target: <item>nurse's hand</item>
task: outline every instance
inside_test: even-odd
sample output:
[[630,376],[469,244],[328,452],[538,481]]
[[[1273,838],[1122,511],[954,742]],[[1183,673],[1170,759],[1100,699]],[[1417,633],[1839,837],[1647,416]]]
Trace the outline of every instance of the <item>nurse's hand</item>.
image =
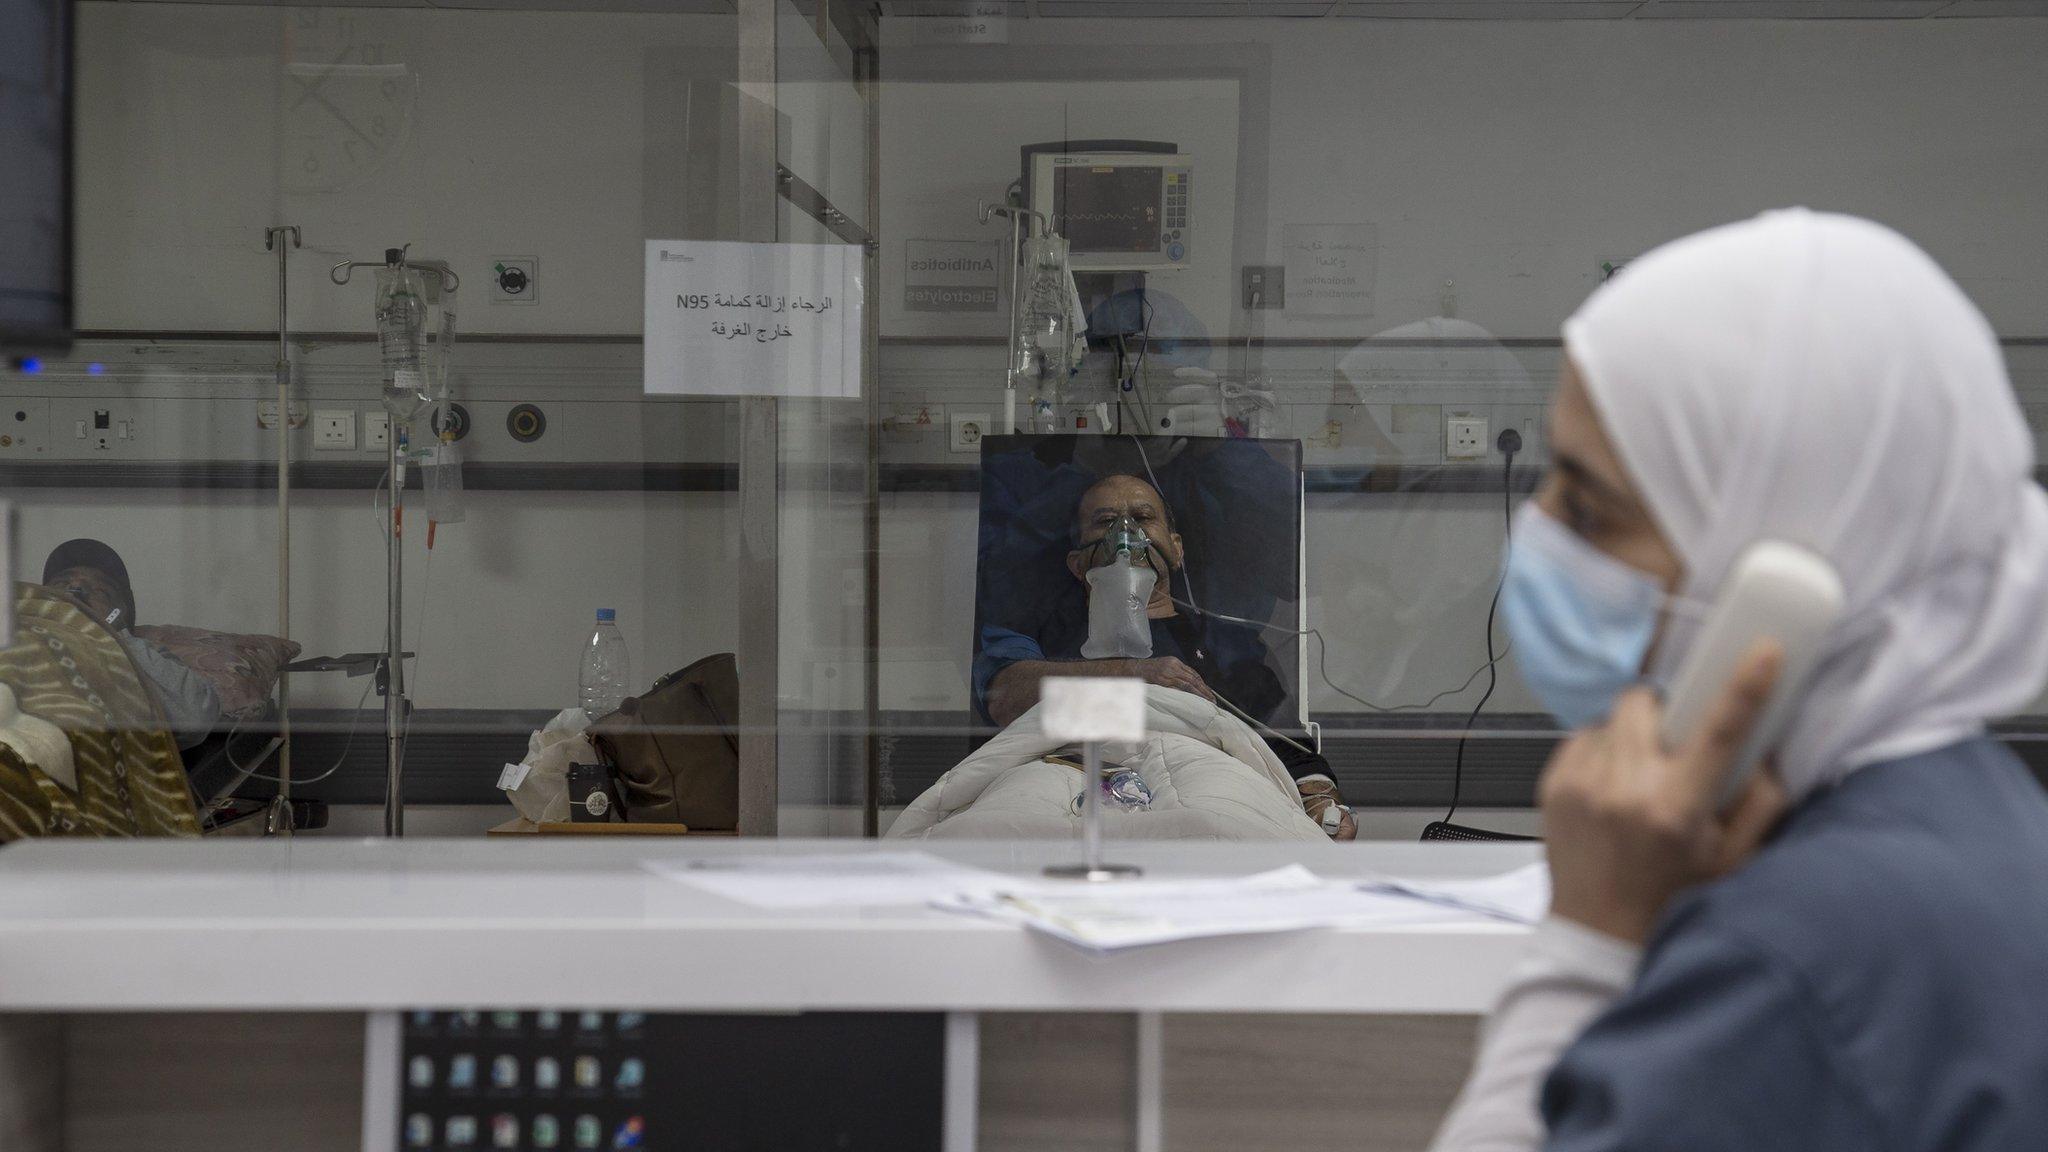
[[1772,769],[1758,770],[1725,814],[1716,809],[1722,783],[1762,711],[1782,662],[1776,646],[1759,642],[1739,668],[1702,731],[1688,746],[1666,754],[1659,739],[1662,706],[1650,689],[1635,688],[1621,696],[1606,724],[1577,733],[1559,747],[1546,769],[1539,789],[1553,886],[1552,914],[1629,942],[1643,944],[1670,899],[1681,890],[1728,873],[1752,857],[1787,807],[1787,795]]

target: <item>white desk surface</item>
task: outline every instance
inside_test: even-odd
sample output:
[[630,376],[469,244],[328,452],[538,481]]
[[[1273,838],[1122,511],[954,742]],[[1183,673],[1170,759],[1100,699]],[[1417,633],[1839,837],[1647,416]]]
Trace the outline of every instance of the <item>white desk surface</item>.
[[[736,904],[642,869],[643,859],[920,848],[967,864],[1023,872],[1075,857],[1076,844],[1005,842],[911,844],[846,840],[327,840],[30,842],[0,850],[0,1011],[143,1010],[359,1010],[429,1006],[623,1008],[680,1011],[890,1010],[1477,1013],[1487,1010],[1521,951],[1526,929],[1506,924],[1329,930],[1181,943],[1099,958],[1012,926],[908,907],[769,911]],[[1241,875],[1297,861],[1326,876],[1471,877],[1502,872],[1536,858],[1529,845],[1112,843],[1110,855],[1159,875]]]

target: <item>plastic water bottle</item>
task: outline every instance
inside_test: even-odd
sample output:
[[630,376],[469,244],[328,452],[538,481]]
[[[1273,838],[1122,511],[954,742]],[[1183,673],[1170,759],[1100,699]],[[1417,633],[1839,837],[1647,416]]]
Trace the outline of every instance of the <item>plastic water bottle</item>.
[[595,629],[584,646],[579,679],[581,705],[590,720],[595,721],[617,710],[630,693],[630,659],[626,643],[616,624],[615,609],[601,607],[597,610]]

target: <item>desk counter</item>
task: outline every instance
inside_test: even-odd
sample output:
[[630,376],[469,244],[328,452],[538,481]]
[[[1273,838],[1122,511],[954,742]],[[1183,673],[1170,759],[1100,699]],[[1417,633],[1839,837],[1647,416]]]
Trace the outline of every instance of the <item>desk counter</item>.
[[[33,842],[0,850],[0,1012],[362,1010],[440,1005],[626,1007],[662,1011],[908,1010],[1066,1012],[1474,1014],[1487,1010],[1520,952],[1526,929],[1503,924],[1326,930],[1182,943],[1099,958],[1012,926],[911,907],[770,911],[742,906],[646,871],[642,862],[765,853],[845,852],[908,847],[862,841],[300,840],[246,842]],[[1532,861],[1537,849],[1526,845],[1115,843],[1112,854],[1159,876],[1241,875],[1297,861],[1328,877],[1452,877],[1494,874]],[[1060,842],[934,843],[918,847],[963,863],[1024,874],[1073,857],[1077,847]]]

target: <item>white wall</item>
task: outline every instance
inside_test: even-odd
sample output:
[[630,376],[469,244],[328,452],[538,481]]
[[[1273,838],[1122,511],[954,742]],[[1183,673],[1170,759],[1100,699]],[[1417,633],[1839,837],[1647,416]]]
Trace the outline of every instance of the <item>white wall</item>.
[[[1380,226],[1378,306],[1374,316],[1332,321],[1259,313],[1264,335],[1330,337],[1337,347],[1267,353],[1264,364],[1312,410],[1328,396],[1342,342],[1437,312],[1442,280],[1456,280],[1459,313],[1504,336],[1546,336],[1592,285],[1596,261],[1774,204],[1800,202],[1869,213],[1904,228],[1944,260],[2006,335],[2041,335],[2048,315],[2048,199],[2038,195],[2048,136],[2048,21],[1561,23],[1019,20],[974,84],[901,83],[884,95],[884,236],[980,236],[971,208],[1014,176],[1017,144],[1058,135],[1049,111],[1064,99],[1071,131],[1177,136],[1203,155],[1268,157],[1230,200],[1249,255],[1276,264],[1284,224],[1351,220]],[[530,308],[489,307],[478,284],[465,295],[466,332],[631,334],[638,326],[647,149],[676,125],[645,106],[650,73],[704,68],[733,42],[730,19],[688,16],[89,3],[81,8],[80,233],[82,322],[89,328],[259,330],[274,322],[265,224],[298,222],[308,242],[292,283],[297,327],[365,330],[368,290],[328,285],[324,264],[406,240],[467,270],[501,254],[538,254],[541,302]],[[736,517],[721,496],[475,493],[472,515],[436,551],[420,702],[427,707],[546,707],[565,703],[590,608],[619,606],[643,679],[731,641]],[[1499,511],[1490,497],[1358,497],[1315,504],[1310,535],[1312,614],[1331,636],[1331,678],[1371,699],[1409,704],[1462,681],[1483,659],[1479,633],[1499,542]],[[257,495],[23,492],[22,563],[73,533],[129,541],[145,618],[259,631],[274,617],[270,508]],[[972,593],[973,503],[967,496],[891,496],[883,539],[884,706],[962,706]],[[809,700],[857,701],[858,597],[846,598],[861,565],[858,509],[839,492],[790,502],[784,679]],[[312,651],[377,646],[382,551],[364,493],[305,493],[296,498],[294,629]],[[851,206],[865,191],[852,95],[785,19],[787,161]],[[1262,104],[1215,76],[1049,87],[1035,63],[1087,49],[1190,62],[1247,42],[1265,53],[1269,90]],[[999,383],[984,351],[905,344],[889,348],[886,386],[988,405]],[[297,94],[321,73],[285,66],[372,47],[404,69],[401,108],[384,104],[381,74],[324,79],[343,116]],[[324,190],[301,171],[309,149],[328,166],[380,111],[403,139],[388,162]],[[1183,295],[1205,300],[1212,334],[1245,334],[1232,265],[1206,261]],[[890,335],[961,337],[981,325],[932,326],[889,311]],[[899,300],[901,260],[884,254],[881,296]],[[351,703],[349,687],[306,684],[299,698]],[[806,461],[838,450],[808,433],[791,451]],[[1510,675],[1492,707],[1532,706]],[[817,418],[843,428],[860,410],[849,404]],[[1318,709],[1351,707],[1319,688]]]
[[[905,88],[884,104],[886,210],[937,214],[933,185],[953,190],[951,208],[971,222],[972,190],[1012,178],[1016,143],[1045,138],[1047,102],[1034,78],[1068,51],[1102,50],[1155,67],[1178,59],[1192,71],[1249,43],[1267,53],[1271,92],[1265,120],[1236,126],[1246,144],[1263,132],[1268,170],[1248,174],[1266,199],[1265,236],[1246,256],[1277,264],[1287,223],[1368,222],[1379,226],[1378,307],[1373,318],[1320,320],[1263,312],[1266,335],[1363,334],[1436,313],[1444,280],[1456,281],[1460,314],[1504,336],[1546,336],[1594,285],[1600,259],[1636,254],[1668,238],[1775,206],[1801,204],[1866,214],[1902,229],[1940,258],[2007,336],[2048,333],[2048,200],[2037,194],[2048,130],[2048,20],[1888,21],[1585,21],[1165,20],[1012,20],[1007,48],[904,49],[896,68],[935,67],[945,52],[985,52],[973,81]],[[1075,100],[1087,128],[1206,143],[1216,130],[1210,106],[1189,100],[1177,113]],[[1224,278],[1235,300],[1235,269],[1205,263],[1196,276]]]
[[[537,305],[488,308],[480,274],[464,294],[466,332],[636,332],[641,311],[642,181],[649,132],[680,130],[680,110],[646,108],[648,71],[731,49],[735,21],[724,17],[197,5],[81,4],[79,104],[80,323],[91,328],[256,329],[275,327],[273,264],[262,256],[265,225],[300,224],[306,245],[293,285],[295,325],[311,331],[364,329],[369,289],[340,290],[327,281],[326,265],[343,258],[379,259],[384,248],[412,241],[415,251],[480,273],[495,255],[539,256]],[[367,55],[403,70],[397,78],[320,69],[332,59],[352,66]],[[381,121],[393,142],[375,162],[363,140]],[[319,87],[317,97],[301,97],[301,83]]]

